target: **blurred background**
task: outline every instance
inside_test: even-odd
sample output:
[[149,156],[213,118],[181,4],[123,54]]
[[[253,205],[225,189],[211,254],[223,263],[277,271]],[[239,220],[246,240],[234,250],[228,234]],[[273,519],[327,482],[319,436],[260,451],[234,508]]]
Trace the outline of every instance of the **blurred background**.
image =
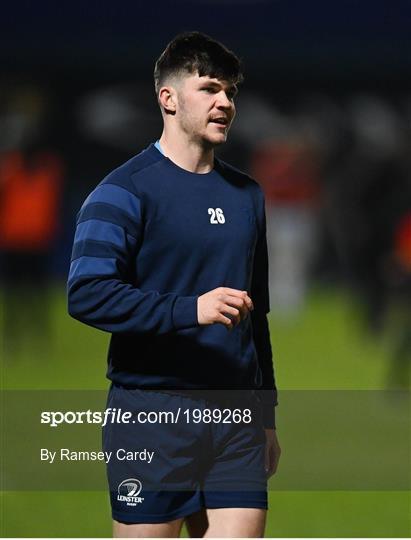
[[[279,390],[371,390],[406,395],[410,384],[411,346],[411,3],[407,0],[266,1],[262,0],[223,0],[124,2],[91,1],[84,3],[15,2],[2,9],[0,24],[0,215],[1,383],[4,390],[104,389],[108,386],[104,378],[108,335],[82,326],[66,315],[65,284],[77,212],[87,194],[110,171],[160,137],[162,125],[152,82],[153,64],[170,39],[182,30],[200,30],[218,39],[243,58],[246,78],[236,102],[238,113],[226,145],[217,151],[220,157],[253,175],[265,190],[270,264],[271,332]],[[273,483],[267,536],[409,536],[409,491],[276,491]],[[109,504],[105,493],[41,492],[24,493],[30,500],[21,519],[20,492],[2,492],[3,536],[110,536]],[[279,432],[286,441],[287,425],[282,424],[279,408]],[[386,403],[395,417],[396,399]]]

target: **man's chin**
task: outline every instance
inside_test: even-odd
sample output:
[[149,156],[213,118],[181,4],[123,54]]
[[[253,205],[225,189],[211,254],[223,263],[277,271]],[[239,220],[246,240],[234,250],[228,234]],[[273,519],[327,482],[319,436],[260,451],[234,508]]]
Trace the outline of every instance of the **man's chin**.
[[207,137],[205,141],[207,145],[213,147],[218,146],[225,143],[227,139],[227,134],[221,134],[221,135],[209,137]]

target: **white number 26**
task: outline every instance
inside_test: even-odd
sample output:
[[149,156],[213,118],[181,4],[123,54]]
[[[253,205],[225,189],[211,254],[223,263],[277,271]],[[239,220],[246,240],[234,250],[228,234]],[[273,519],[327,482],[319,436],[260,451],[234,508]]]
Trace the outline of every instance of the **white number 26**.
[[223,224],[225,223],[225,219],[223,211],[221,208],[215,208],[217,209],[212,208],[208,208],[208,213],[211,217],[210,218],[210,223],[213,224],[219,224],[217,223]]

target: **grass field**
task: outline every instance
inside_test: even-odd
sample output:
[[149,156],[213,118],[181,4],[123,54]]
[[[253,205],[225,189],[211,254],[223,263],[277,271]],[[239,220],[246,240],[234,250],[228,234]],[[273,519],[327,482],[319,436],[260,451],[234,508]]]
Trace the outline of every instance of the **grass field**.
[[[341,292],[317,290],[311,293],[306,309],[296,321],[271,320],[271,331],[278,385],[282,391],[337,390],[378,390],[386,387],[391,335],[382,336],[378,341],[367,336],[361,329],[355,309]],[[270,494],[270,508],[267,527],[267,536],[296,537],[341,537],[408,537],[411,532],[410,491],[389,490],[288,490],[283,487],[278,491],[274,480]],[[1,367],[2,385],[3,389],[82,390],[106,389],[108,384],[105,379],[107,335],[71,320],[66,314],[63,289],[57,288],[53,297],[53,331],[48,351],[29,342],[13,360],[3,357]],[[1,536],[16,537],[98,537],[111,535],[111,528],[108,498],[106,492],[27,491],[1,493]],[[288,429],[279,407],[279,440],[289,441]],[[283,453],[284,470],[287,468],[287,452]],[[301,420],[301,432],[305,434],[306,422]],[[7,445],[7,433],[2,433],[3,445]],[[296,455],[296,448],[290,448],[288,455]],[[392,419],[387,418],[387,426],[392,424]],[[390,464],[381,462],[382,469]],[[299,426],[293,428],[298,433]]]

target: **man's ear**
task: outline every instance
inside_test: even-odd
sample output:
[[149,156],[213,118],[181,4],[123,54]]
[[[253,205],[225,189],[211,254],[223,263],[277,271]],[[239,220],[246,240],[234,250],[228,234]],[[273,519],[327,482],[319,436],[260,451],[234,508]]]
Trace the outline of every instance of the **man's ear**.
[[159,101],[165,113],[171,114],[175,114],[176,110],[176,94],[175,89],[169,86],[165,86],[159,89]]

